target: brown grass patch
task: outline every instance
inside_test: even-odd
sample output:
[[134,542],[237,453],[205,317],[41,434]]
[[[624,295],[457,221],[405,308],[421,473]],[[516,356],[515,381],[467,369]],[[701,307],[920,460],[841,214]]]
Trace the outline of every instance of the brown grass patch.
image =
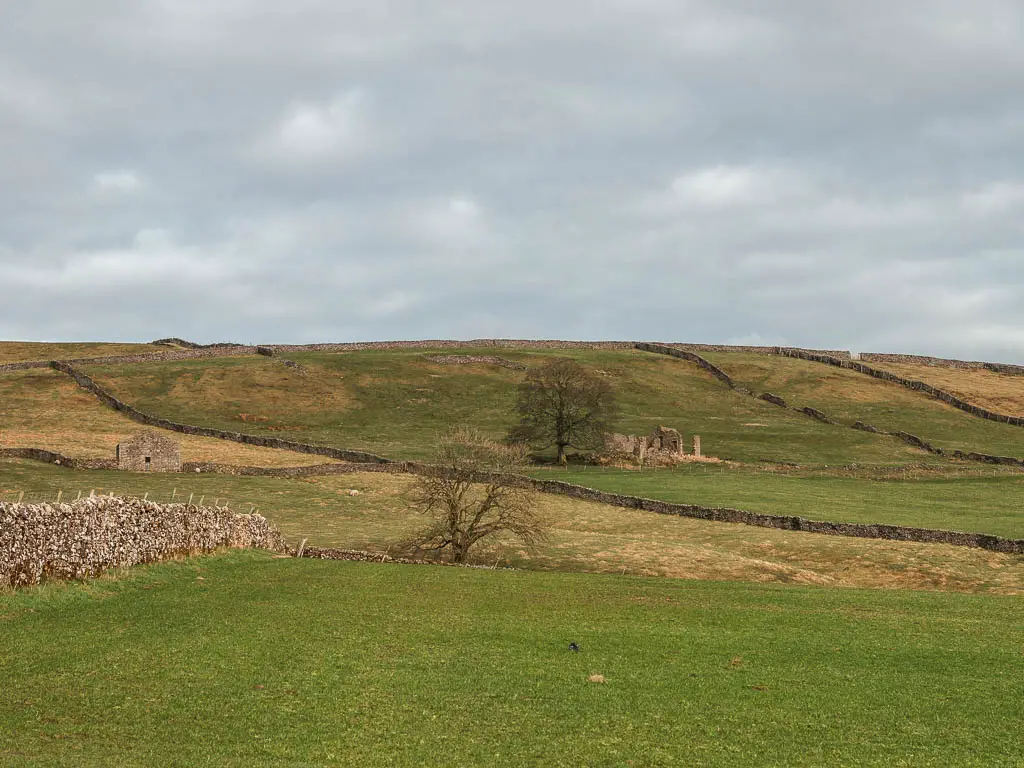
[[259,423],[266,422],[270,419],[266,416],[262,416],[246,413],[239,413],[236,418],[240,421],[248,423]]
[[[145,427],[98,402],[94,396],[82,390],[66,376],[50,370],[33,370],[3,375],[0,379],[0,446],[44,448],[78,458],[113,458],[117,443]],[[218,439],[168,433],[181,444],[183,460],[275,467],[322,463],[325,459],[290,452],[244,445]]]
[[[271,360],[264,361],[248,359],[241,365],[194,366],[177,378],[167,394],[168,399],[181,402],[218,403],[238,403],[249,407],[244,413],[255,414],[255,420],[268,420],[277,414],[316,413],[346,410],[352,403],[346,391],[340,374],[315,365],[307,365],[302,374]],[[110,383],[114,391],[137,391],[139,383],[136,373],[132,386],[122,386],[117,377],[104,375],[103,380]]]
[[879,367],[909,379],[922,381],[944,390],[971,403],[995,412],[1011,415],[1024,415],[1024,377],[998,373],[985,369],[957,369],[916,364],[870,363],[874,367]]

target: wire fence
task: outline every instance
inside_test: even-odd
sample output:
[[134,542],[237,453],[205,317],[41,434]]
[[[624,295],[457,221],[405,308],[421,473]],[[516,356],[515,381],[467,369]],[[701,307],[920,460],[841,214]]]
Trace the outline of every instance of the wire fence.
[[173,488],[169,491],[164,489],[140,493],[134,492],[119,492],[107,489],[88,488],[84,489],[38,490],[0,489],[0,502],[32,504],[55,503],[71,503],[79,499],[93,496],[137,498],[160,503],[174,503],[223,508],[244,513],[259,512],[259,506],[251,502],[238,501],[232,502],[229,496]]

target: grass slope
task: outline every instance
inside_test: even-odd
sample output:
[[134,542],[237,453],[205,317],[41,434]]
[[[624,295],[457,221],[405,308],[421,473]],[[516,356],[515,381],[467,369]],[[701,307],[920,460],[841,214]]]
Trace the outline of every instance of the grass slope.
[[887,431],[902,430],[916,435],[938,447],[950,450],[956,449],[1000,455],[1024,457],[1024,429],[975,417],[933,398],[857,372],[799,359],[743,353],[718,353],[708,353],[707,358],[723,369],[740,385],[758,393],[769,391],[782,397],[793,407],[812,406],[848,425],[859,419]]
[[[0,598],[0,678],[0,761],[6,766],[280,766],[284,765],[789,766],[1015,766],[1024,750],[1021,648],[1024,634],[1013,598],[762,586],[727,583],[282,560],[259,553],[239,553],[138,569],[121,581],[49,587]],[[584,651],[570,654],[567,642],[576,640]],[[607,682],[587,682],[596,673]]]
[[[67,376],[48,369],[39,369],[0,375],[0,446],[43,448],[79,458],[113,458],[117,444],[144,427],[99,402],[92,394],[81,389]],[[184,461],[207,461],[259,466],[295,466],[324,460],[301,454],[247,446],[209,438],[181,435],[174,432],[173,436],[180,444]]]
[[[482,543],[475,553],[478,561],[491,565],[497,562],[533,569],[810,584],[1024,594],[1024,558],[968,548],[824,536],[694,520],[584,502],[555,495],[539,495],[540,510],[552,525],[550,541],[532,552],[507,539]],[[28,500],[54,500],[59,489],[67,499],[92,490],[168,500],[176,488],[176,498],[225,503],[245,512],[255,503],[295,545],[304,538],[316,545],[384,552],[422,527],[425,520],[409,507],[407,492],[412,481],[409,476],[363,473],[298,481],[262,478],[76,472],[13,462],[0,462],[0,500],[13,500],[24,490]]]
[[[399,458],[423,459],[433,452],[437,433],[452,424],[470,424],[494,436],[503,435],[509,425],[520,372],[489,365],[443,365],[426,360],[430,350],[393,350],[329,354],[305,353],[289,355],[305,368],[298,373],[275,360],[249,358],[196,360],[154,364],[89,367],[89,374],[134,406],[162,417],[221,428],[279,435],[293,439],[369,450]],[[556,353],[572,357],[614,382],[623,409],[619,431],[640,434],[662,423],[702,436],[705,453],[741,461],[791,461],[826,464],[936,462],[933,458],[894,439],[823,425],[809,418],[733,392],[695,365],[638,351],[511,352],[506,350],[460,350],[467,354],[493,354],[534,365]]]
[[971,403],[1000,414],[1024,415],[1024,380],[1021,376],[999,373],[986,369],[957,369],[920,364],[880,363],[871,362],[870,366],[890,371],[906,378],[925,382],[951,393]]

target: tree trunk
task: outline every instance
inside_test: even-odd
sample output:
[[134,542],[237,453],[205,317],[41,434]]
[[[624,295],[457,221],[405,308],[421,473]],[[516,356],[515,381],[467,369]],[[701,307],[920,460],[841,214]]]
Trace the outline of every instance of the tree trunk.
[[565,466],[567,462],[565,452],[566,445],[562,444],[558,444],[557,449],[558,453],[557,456],[558,465]]
[[464,563],[468,554],[468,547],[461,542],[452,542],[452,563]]

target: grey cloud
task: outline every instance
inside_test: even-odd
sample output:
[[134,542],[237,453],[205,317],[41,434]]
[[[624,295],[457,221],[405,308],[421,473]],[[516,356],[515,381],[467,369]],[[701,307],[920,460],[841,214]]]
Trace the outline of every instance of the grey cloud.
[[0,9],[0,172],[13,182],[0,187],[0,336],[29,339],[194,337],[198,340],[303,341],[385,338],[504,336],[737,340],[1024,360],[1024,310],[1018,308],[1024,257],[1024,124],[1018,96],[1024,72],[1024,12],[1015,2],[799,2],[624,0],[607,3],[420,3],[119,0],[43,0]]

